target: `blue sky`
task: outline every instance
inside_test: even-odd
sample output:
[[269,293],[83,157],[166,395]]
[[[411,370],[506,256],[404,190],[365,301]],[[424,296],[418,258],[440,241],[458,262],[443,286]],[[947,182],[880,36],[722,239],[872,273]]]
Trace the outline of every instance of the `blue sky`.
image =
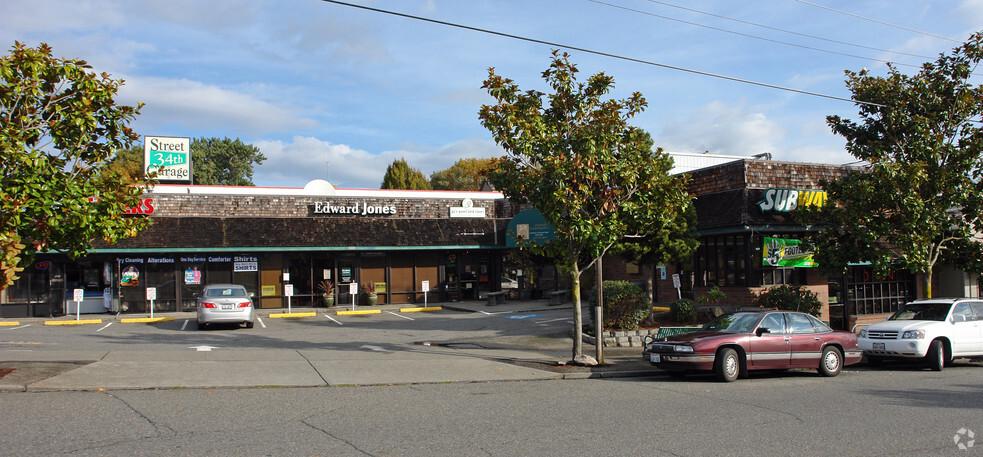
[[[552,47],[314,0],[172,0],[164,2],[133,0],[0,0],[0,39],[6,55],[16,39],[31,46],[46,41],[57,56],[84,58],[97,70],[126,80],[118,99],[126,104],[146,103],[133,128],[142,135],[239,138],[258,147],[269,159],[255,170],[254,182],[263,186],[303,187],[311,179],[326,179],[343,188],[378,188],[387,165],[399,157],[428,175],[464,157],[490,157],[502,154],[476,116],[481,105],[494,102],[480,87],[490,66],[525,89],[547,90],[539,74],[548,67]],[[842,71],[866,68],[879,75],[886,73],[884,61],[896,62],[905,73],[951,49],[983,27],[983,0],[747,0],[739,2],[718,0],[523,0],[349,0],[357,4],[647,61],[849,99]],[[743,155],[770,152],[776,160],[828,163],[851,163],[840,138],[830,133],[824,118],[832,113],[855,119],[857,111],[852,103],[752,85],[570,50],[583,78],[601,71],[614,77],[618,99],[639,90],[650,105],[633,123],[654,135],[655,143],[669,151]]]

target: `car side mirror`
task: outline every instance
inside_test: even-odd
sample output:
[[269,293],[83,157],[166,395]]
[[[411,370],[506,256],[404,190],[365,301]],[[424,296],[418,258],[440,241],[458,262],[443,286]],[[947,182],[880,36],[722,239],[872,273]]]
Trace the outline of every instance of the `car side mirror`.
[[756,330],[755,334],[759,337],[766,333],[771,333],[770,329],[762,327],[760,327]]

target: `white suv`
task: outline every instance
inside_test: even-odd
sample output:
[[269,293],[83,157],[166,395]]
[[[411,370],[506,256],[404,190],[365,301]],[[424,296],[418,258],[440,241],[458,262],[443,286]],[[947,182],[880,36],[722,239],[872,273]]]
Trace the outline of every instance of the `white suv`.
[[917,300],[906,304],[886,321],[871,325],[861,330],[859,334],[858,343],[871,365],[878,365],[884,358],[919,358],[924,360],[932,370],[939,371],[954,358],[965,357],[983,360],[983,298],[948,298]]

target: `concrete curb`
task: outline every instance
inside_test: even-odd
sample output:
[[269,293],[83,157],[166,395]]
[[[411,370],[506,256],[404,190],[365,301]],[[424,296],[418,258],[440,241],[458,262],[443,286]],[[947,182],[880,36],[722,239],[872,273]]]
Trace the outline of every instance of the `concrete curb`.
[[44,321],[44,326],[56,326],[79,325],[94,324],[98,324],[102,323],[102,319],[85,319],[81,320],[52,320]]
[[335,315],[360,315],[377,314],[381,314],[381,310],[377,309],[367,310],[343,311],[337,311]]
[[402,312],[419,312],[440,311],[444,308],[441,307],[413,307],[409,308],[400,308],[399,311]]
[[296,313],[272,313],[267,316],[270,318],[297,318],[310,317],[314,317],[318,314],[315,312],[298,312]]

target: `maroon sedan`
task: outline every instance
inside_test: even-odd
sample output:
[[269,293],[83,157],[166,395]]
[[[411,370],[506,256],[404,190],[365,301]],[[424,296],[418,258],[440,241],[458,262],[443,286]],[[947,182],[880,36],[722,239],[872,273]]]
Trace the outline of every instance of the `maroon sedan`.
[[747,375],[748,371],[799,368],[815,369],[824,376],[836,376],[843,366],[855,364],[861,360],[862,353],[859,349],[856,334],[845,331],[834,331],[813,316],[805,313],[785,311],[741,312],[722,315],[703,326],[699,331],[666,337],[646,344],[643,356],[654,365],[675,374],[693,371],[713,371],[721,381],[730,382]]

